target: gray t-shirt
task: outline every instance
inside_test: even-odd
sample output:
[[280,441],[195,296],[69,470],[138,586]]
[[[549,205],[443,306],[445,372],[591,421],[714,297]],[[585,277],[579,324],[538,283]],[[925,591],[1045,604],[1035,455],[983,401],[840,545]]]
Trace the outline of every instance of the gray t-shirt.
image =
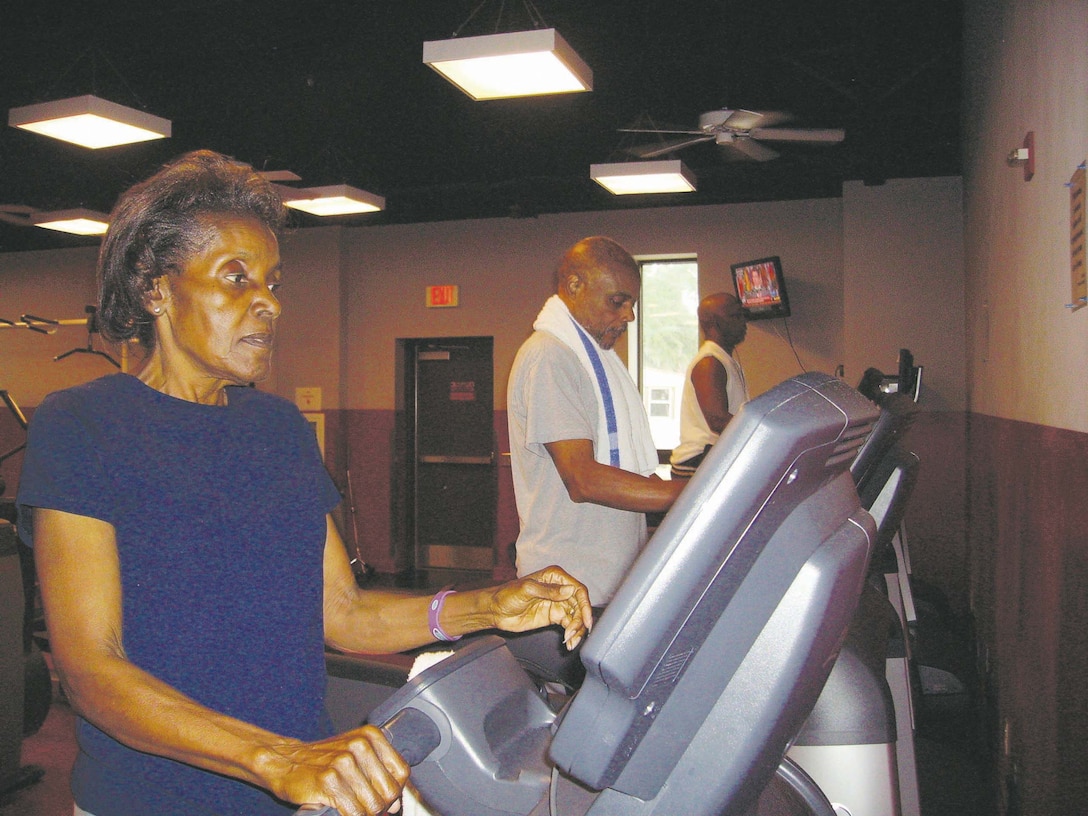
[[517,543],[517,569],[519,577],[556,563],[586,585],[593,605],[607,604],[646,540],[645,514],[572,501],[544,445],[560,440],[589,439],[597,450],[598,402],[595,384],[573,351],[552,335],[537,330],[520,348],[511,370],[508,394],[508,418],[514,488],[521,528]]

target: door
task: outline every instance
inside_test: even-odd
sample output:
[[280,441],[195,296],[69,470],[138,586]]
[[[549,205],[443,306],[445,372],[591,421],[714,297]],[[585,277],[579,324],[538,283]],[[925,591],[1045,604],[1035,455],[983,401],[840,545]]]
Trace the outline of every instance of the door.
[[494,431],[493,374],[493,337],[469,337],[415,341],[414,491],[415,569],[449,569],[490,572],[493,568],[497,483]]

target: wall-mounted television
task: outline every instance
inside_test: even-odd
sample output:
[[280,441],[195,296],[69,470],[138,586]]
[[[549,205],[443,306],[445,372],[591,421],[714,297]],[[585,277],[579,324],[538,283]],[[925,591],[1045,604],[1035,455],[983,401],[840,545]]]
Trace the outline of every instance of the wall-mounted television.
[[755,320],[790,316],[790,307],[786,286],[779,257],[775,256],[733,264],[731,268],[734,290],[748,320]]

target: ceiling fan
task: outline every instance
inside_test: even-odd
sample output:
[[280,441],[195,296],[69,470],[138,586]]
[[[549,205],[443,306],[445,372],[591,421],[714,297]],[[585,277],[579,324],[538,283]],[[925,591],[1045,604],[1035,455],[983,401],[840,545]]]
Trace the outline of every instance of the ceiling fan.
[[626,151],[643,159],[653,158],[703,142],[713,141],[731,154],[730,158],[766,161],[778,158],[779,152],[761,142],[767,141],[800,142],[819,144],[834,144],[842,141],[846,135],[842,129],[781,128],[776,126],[792,120],[788,114],[781,112],[762,112],[725,108],[706,112],[700,115],[698,129],[627,128],[620,132],[677,135],[684,137],[670,140],[660,139],[657,143],[630,148]]

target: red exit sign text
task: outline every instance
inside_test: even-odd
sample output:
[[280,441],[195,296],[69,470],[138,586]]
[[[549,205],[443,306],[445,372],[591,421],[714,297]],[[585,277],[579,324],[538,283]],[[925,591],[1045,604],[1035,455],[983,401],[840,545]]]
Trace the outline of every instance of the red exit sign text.
[[426,307],[433,308],[455,307],[459,305],[459,287],[455,285],[426,286]]

